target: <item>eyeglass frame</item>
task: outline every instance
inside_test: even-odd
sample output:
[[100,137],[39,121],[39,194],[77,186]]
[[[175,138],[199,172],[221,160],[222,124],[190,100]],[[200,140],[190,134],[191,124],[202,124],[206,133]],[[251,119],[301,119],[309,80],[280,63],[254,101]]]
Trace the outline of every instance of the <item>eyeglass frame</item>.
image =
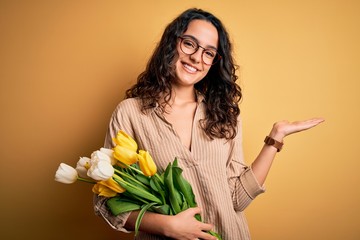
[[[192,55],[196,53],[199,49],[199,48],[203,49],[201,55],[202,62],[206,65],[211,66],[216,64],[222,57],[218,52],[217,49],[213,48],[205,48],[199,45],[199,44],[196,39],[195,39],[190,36],[180,36],[178,37],[180,40],[180,48],[183,53],[187,55]],[[196,43],[196,47],[194,52],[190,54],[184,52],[184,51],[181,46],[184,39],[189,39]],[[205,63],[203,55],[205,51],[205,50],[209,50],[210,49],[214,50],[216,54],[214,58],[212,63],[211,64]]]

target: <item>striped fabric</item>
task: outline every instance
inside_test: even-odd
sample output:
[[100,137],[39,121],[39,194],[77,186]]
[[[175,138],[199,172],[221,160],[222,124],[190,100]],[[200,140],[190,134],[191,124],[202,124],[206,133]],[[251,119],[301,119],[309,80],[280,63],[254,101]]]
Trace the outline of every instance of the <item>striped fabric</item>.
[[[105,147],[109,148],[113,147],[112,139],[116,134],[118,130],[122,129],[136,140],[140,149],[149,151],[157,165],[159,171],[164,171],[169,162],[177,157],[184,176],[191,183],[198,204],[202,210],[202,217],[205,222],[215,225],[213,230],[221,234],[224,240],[235,240],[250,239],[247,223],[243,211],[257,195],[264,192],[264,188],[259,185],[250,167],[244,165],[243,156],[241,130],[241,123],[236,139],[227,141],[223,139],[210,140],[199,126],[199,120],[205,118],[205,106],[201,97],[198,97],[198,106],[195,114],[192,134],[191,151],[183,145],[175,131],[163,116],[160,108],[156,107],[143,114],[140,110],[140,100],[133,98],[124,100],[116,108],[111,118],[105,142]],[[95,196],[94,201],[95,213],[101,216],[116,230],[127,232],[123,225],[130,213],[114,216],[106,209],[105,198]],[[149,240],[167,239],[164,237],[156,236],[141,232],[136,239]]]

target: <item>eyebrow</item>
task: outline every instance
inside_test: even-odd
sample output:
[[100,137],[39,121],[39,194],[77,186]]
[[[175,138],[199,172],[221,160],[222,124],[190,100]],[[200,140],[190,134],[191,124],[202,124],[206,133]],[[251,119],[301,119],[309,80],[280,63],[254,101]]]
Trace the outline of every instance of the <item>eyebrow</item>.
[[[191,35],[184,35],[181,37],[185,37],[193,39],[198,45],[199,43],[198,39]],[[217,51],[218,49],[216,47],[209,45],[208,45],[204,48],[211,48]]]

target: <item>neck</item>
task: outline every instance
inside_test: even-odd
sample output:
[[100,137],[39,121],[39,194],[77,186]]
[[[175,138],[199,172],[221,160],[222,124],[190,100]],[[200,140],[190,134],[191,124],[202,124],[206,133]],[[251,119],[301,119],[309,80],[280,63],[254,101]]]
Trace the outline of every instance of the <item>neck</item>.
[[183,87],[173,86],[172,88],[171,105],[174,104],[180,104],[185,103],[194,102],[196,101],[196,97],[195,90],[193,86],[189,87]]

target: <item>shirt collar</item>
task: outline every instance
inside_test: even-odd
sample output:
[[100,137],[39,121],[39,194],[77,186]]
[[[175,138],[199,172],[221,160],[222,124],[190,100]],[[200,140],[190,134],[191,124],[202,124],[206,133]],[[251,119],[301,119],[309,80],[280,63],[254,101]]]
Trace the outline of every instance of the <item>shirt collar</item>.
[[[149,109],[148,108],[148,113],[150,113],[154,112],[161,115],[163,114],[163,110],[158,102],[156,102],[155,106],[153,108]],[[197,91],[195,91],[195,93],[196,101],[198,105],[203,102],[205,102],[205,97],[201,92]]]

